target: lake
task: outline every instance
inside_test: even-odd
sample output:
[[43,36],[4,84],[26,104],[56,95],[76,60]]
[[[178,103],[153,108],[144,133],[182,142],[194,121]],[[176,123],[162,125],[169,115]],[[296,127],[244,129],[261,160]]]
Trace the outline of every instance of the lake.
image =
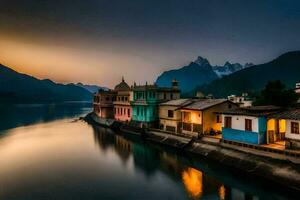
[[60,104],[0,105],[1,116],[0,131],[0,199],[119,199],[157,200],[164,199],[249,199],[292,199],[291,194],[277,188],[265,181],[250,178],[205,159],[184,154],[152,144],[146,144],[135,136],[121,135],[105,128],[93,126],[77,119],[91,111],[91,104],[78,102]]

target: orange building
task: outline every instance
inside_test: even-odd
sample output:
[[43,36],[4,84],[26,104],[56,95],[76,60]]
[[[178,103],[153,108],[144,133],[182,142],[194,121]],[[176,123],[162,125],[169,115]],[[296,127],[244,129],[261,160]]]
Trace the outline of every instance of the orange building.
[[114,118],[113,103],[115,101],[117,93],[115,91],[109,90],[101,90],[94,94],[94,99],[93,104],[94,112],[98,117],[108,119],[112,119]]

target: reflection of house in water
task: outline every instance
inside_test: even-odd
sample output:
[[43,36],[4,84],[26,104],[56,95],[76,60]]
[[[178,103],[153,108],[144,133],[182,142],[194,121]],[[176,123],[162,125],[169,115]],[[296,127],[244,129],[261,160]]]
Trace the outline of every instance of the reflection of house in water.
[[114,147],[114,149],[117,154],[123,162],[124,163],[126,163],[129,158],[133,148],[132,147],[132,143],[121,136],[117,135],[109,129],[98,126],[93,126],[94,132],[94,138],[97,145],[98,145],[100,149],[105,150],[106,150],[111,147]]
[[133,145],[133,149],[134,163],[137,168],[142,170],[148,176],[152,175],[157,169],[159,166],[159,160],[160,160],[158,151],[150,148],[145,147],[143,144],[138,143],[134,143]]
[[203,189],[203,173],[193,168],[188,168],[182,172],[182,180],[185,187],[190,197],[194,198],[198,198],[202,197]]
[[109,129],[99,126],[92,126],[94,131],[94,139],[96,144],[97,144],[100,149],[105,150],[109,148],[113,143],[114,145],[115,136],[113,132]]
[[115,144],[114,142],[115,149],[117,153],[120,157],[124,163],[126,163],[130,156],[132,152],[133,146],[131,142],[125,139],[121,136],[116,135],[115,138]]
[[203,197],[208,197],[216,199],[218,198],[221,199],[228,199],[226,194],[227,188],[222,184],[217,181],[211,177],[206,175],[202,172],[193,168],[189,167],[182,171],[182,181],[188,194],[190,198],[195,199],[199,199]]

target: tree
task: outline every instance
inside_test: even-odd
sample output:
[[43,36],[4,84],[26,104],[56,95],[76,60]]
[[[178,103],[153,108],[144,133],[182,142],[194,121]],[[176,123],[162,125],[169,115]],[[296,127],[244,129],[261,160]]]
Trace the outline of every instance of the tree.
[[279,80],[275,80],[277,81],[272,81],[268,82],[264,89],[261,92],[257,99],[253,104],[256,105],[272,105],[284,107],[290,107],[295,105],[299,97],[298,96],[295,92],[295,91],[290,89],[286,89],[286,86]]

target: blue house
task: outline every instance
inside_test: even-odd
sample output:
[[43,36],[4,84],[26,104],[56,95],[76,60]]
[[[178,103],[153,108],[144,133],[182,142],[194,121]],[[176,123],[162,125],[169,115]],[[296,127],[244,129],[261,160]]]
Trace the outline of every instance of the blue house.
[[255,144],[257,145],[262,144],[266,144],[267,122],[268,116],[275,113],[281,109],[279,107],[271,106],[255,106],[253,107],[248,107],[232,109],[227,111],[222,112],[222,136],[223,140],[240,142],[243,143]]

